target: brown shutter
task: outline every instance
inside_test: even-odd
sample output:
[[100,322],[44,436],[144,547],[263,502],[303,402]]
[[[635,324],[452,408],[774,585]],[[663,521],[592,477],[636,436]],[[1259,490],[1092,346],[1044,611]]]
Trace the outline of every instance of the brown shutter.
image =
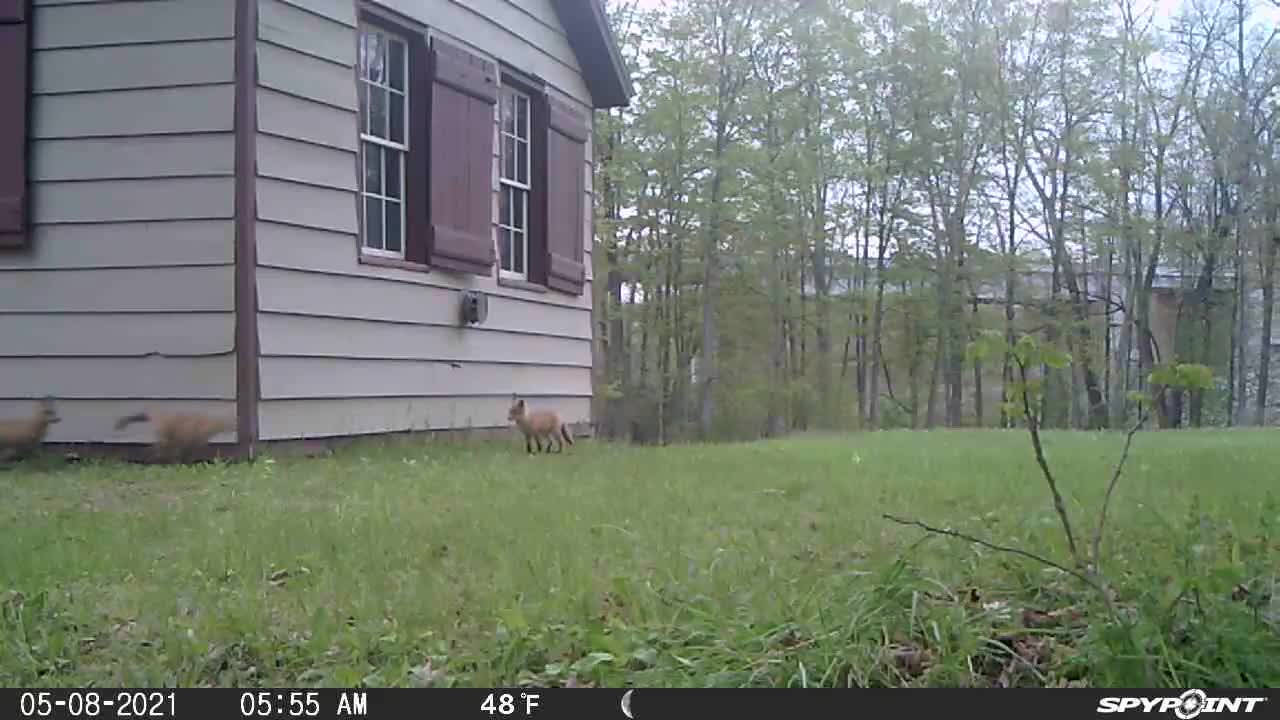
[[430,95],[429,192],[429,261],[434,267],[479,275],[490,275],[496,257],[492,220],[492,181],[494,146],[494,110],[497,100],[496,66],[462,49],[433,38],[431,53],[432,81]]
[[27,0],[0,0],[0,247],[19,247],[26,244],[28,220],[27,167],[27,144],[29,89],[29,12]]
[[[429,250],[431,242],[430,221],[428,206],[430,199],[430,181],[429,152],[431,132],[429,103],[432,87],[430,55],[425,36],[419,33],[407,33],[410,37],[409,111],[408,137],[411,149],[405,165],[405,257],[406,261],[426,265],[429,261]],[[363,213],[363,201],[358,209]]]
[[546,161],[546,274],[546,283],[549,288],[577,295],[581,294],[585,285],[584,252],[584,225],[586,221],[584,166],[589,127],[582,113],[560,102],[547,99]]

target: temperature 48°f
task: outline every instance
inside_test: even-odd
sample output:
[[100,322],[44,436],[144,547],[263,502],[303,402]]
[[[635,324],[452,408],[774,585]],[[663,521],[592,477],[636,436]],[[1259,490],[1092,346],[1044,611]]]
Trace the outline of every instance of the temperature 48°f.
[[481,704],[481,710],[491,716],[497,715],[510,716],[516,712],[518,706],[523,706],[523,713],[525,717],[531,716],[533,712],[539,705],[539,694],[533,693],[520,692],[518,698],[510,693],[489,693]]

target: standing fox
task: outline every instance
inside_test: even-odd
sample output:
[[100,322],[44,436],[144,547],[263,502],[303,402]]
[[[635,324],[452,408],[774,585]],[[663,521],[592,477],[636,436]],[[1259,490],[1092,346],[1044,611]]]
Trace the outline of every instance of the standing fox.
[[43,442],[49,426],[60,421],[50,396],[40,400],[40,405],[33,416],[25,419],[0,421],[0,460],[19,459],[27,455]]
[[[531,440],[536,444],[539,451],[550,453],[553,437],[556,441],[557,452],[563,452],[565,442],[572,446],[574,442],[566,426],[554,411],[548,410],[528,411],[524,399],[518,399],[514,393],[508,415],[509,420],[514,421],[525,436],[527,453],[533,454]],[[546,449],[542,445],[543,437],[547,440]]]
[[162,413],[148,411],[122,417],[117,420],[115,427],[118,431],[135,422],[150,422],[154,427],[156,436],[155,449],[157,455],[172,459],[184,458],[188,452],[208,443],[212,436],[235,429],[235,423],[233,418],[213,417],[197,413]]

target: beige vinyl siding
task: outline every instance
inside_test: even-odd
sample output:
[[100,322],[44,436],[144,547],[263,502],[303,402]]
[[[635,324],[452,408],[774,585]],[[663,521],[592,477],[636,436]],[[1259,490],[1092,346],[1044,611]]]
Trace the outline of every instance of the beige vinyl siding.
[[504,332],[475,332],[444,325],[405,324],[372,320],[272,313],[260,317],[261,346],[265,355],[311,357],[335,357],[333,343],[326,334],[336,332],[345,342],[341,357],[452,362],[485,362],[515,365],[570,366],[576,368],[590,368],[592,360],[589,347],[580,338],[527,334],[520,337],[522,356],[510,357],[511,338]]
[[62,421],[49,429],[51,442],[139,442],[151,438],[146,424],[117,433],[111,425],[117,416],[143,408],[202,409],[234,415],[235,384],[234,329],[233,4],[191,0],[160,2],[66,2],[35,0],[33,23],[31,183],[32,240],[30,252],[0,254],[0,417],[29,413],[34,399],[50,394],[58,399]]
[[[481,428],[501,428],[511,425],[506,416],[510,398],[504,397],[454,397],[395,398],[284,400],[261,403],[260,432],[264,439],[279,440],[371,434],[393,431],[458,430]],[[589,398],[535,398],[531,400],[536,404],[551,404],[564,415],[571,418],[585,418],[590,415]]]
[[[60,399],[190,399],[235,400],[234,364],[225,362],[225,356],[171,357],[154,355],[143,357],[56,357],[0,358],[0,397],[22,397],[28,384],[56,388]],[[85,372],[86,363],[92,362],[92,372]]]
[[163,357],[197,357],[211,355],[226,355],[234,350],[233,338],[234,316],[227,312],[201,312],[147,313],[142,323],[136,313],[77,313],[65,312],[36,314],[0,314],[0,336],[6,340],[0,346],[0,357],[49,357],[66,356],[118,358],[145,357],[153,354]]
[[[506,411],[512,391],[529,397],[535,407],[555,408],[573,423],[590,418],[592,344],[589,232],[585,250],[588,282],[581,297],[498,286],[496,276],[485,278],[433,270],[425,272],[359,263],[355,16],[352,4],[333,0],[261,0],[259,15],[259,91],[257,270],[260,349],[260,432],[265,440],[417,430],[507,426]],[[574,101],[585,111],[590,103],[578,64],[548,0],[392,0],[381,4],[449,41],[545,78],[562,100]],[[478,288],[490,294],[489,318],[482,326],[457,326],[459,289]],[[496,154],[493,166],[495,222],[499,170]]]
[[537,14],[558,24],[549,0],[383,0],[379,4],[440,34],[463,44],[478,52],[540,77],[570,97],[587,102],[589,95],[576,58],[565,34],[527,12],[526,8],[540,8]]
[[[61,421],[51,427],[47,440],[51,442],[84,443],[149,443],[155,437],[148,423],[137,423],[117,432],[112,429],[114,422],[122,415],[149,409],[161,412],[197,412],[234,419],[236,408],[235,401],[205,401],[185,399],[178,400],[134,400],[102,399],[96,400],[74,399],[59,400],[58,407]],[[6,415],[27,415],[36,408],[35,401],[5,402]],[[212,437],[214,443],[235,442],[235,431]]]

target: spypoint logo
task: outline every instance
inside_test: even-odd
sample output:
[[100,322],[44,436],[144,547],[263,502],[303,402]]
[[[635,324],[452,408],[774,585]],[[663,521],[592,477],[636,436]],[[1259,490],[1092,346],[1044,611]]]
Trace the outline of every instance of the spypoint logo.
[[1240,697],[1236,698],[1210,697],[1201,689],[1190,689],[1176,697],[1105,697],[1100,700],[1097,710],[1100,714],[1124,712],[1130,710],[1137,710],[1144,713],[1162,713],[1171,712],[1180,720],[1191,720],[1205,713],[1242,712],[1251,713],[1257,704],[1266,700],[1266,697]]

